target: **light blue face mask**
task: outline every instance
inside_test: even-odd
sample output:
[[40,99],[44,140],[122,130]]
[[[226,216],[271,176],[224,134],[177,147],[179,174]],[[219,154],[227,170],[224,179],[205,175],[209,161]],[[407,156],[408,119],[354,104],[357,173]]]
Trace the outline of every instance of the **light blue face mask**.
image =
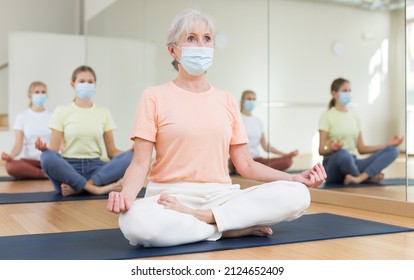
[[45,104],[47,100],[47,94],[37,93],[31,95],[31,100],[34,105],[38,107],[44,107]]
[[344,106],[348,105],[351,101],[352,100],[351,93],[352,92],[339,92],[339,98],[338,100],[340,104]]
[[244,104],[244,108],[247,112],[251,112],[255,107],[256,105],[256,101],[254,100],[245,100]]
[[80,83],[76,84],[76,91],[80,99],[85,100],[87,100],[96,92],[96,88],[95,84],[91,83]]
[[212,64],[213,60],[214,52],[214,48],[202,47],[179,47],[174,45],[182,51],[181,56],[181,60],[176,59],[190,75],[194,76],[198,76],[206,72]]

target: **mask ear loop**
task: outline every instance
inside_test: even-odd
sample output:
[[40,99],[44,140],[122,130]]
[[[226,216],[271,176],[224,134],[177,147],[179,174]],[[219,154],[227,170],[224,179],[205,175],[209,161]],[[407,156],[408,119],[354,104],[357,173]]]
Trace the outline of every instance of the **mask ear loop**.
[[[182,48],[178,46],[174,43],[171,43],[172,46],[177,48],[178,49],[182,50]],[[176,61],[180,64],[181,64],[181,61],[176,57],[174,57]]]

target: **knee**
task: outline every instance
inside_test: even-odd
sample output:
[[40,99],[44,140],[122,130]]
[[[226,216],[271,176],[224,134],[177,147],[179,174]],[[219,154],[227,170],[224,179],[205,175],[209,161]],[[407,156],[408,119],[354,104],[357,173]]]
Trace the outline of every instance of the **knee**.
[[131,245],[142,245],[146,247],[151,246],[157,246],[162,238],[168,235],[165,231],[160,228],[158,223],[155,221],[154,217],[148,209],[145,209],[145,207],[139,203],[134,203],[131,209],[124,213],[120,215],[119,220],[119,224],[120,228],[126,239],[128,239]]
[[299,213],[303,213],[304,211],[310,207],[311,199],[310,193],[308,187],[305,185],[301,183],[297,183],[296,190],[295,202],[293,206],[295,212]]
[[20,172],[18,172],[20,169],[18,163],[16,160],[14,160],[6,162],[5,167],[5,168],[7,172],[10,176],[17,177],[16,175]]
[[340,149],[334,153],[334,156],[337,158],[344,159],[348,159],[352,158],[352,157],[351,153],[344,149]]
[[303,214],[305,210],[309,208],[311,202],[311,198],[309,190],[307,186],[303,184],[298,182],[286,181],[277,181],[275,188],[280,188],[280,192],[275,193],[275,197],[271,199],[277,202],[287,211],[287,215],[295,217]]
[[287,157],[285,161],[285,166],[284,170],[285,170],[291,167],[293,163],[293,158],[291,157]]
[[60,156],[57,152],[49,150],[46,150],[41,153],[41,157],[40,160],[42,168],[45,170],[55,162]]
[[384,149],[385,151],[390,157],[390,158],[395,159],[399,156],[399,149],[397,147],[393,146],[388,146]]

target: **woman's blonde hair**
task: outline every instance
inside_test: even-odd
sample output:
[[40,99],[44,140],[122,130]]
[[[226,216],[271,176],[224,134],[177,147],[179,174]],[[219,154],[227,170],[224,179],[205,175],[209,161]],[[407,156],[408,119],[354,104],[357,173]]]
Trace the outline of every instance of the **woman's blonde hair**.
[[[212,37],[214,38],[215,31],[215,27],[212,19],[207,15],[203,14],[199,11],[194,9],[187,9],[177,15],[172,21],[169,28],[167,36],[167,45],[174,44],[180,40],[184,34],[188,34],[194,26],[199,26],[206,29],[210,30]],[[174,69],[178,71],[178,62],[175,58],[172,62]]]
[[240,111],[242,111],[243,110],[246,97],[249,94],[254,94],[252,95],[256,96],[256,93],[254,91],[250,90],[247,90],[243,91],[240,102]]
[[33,90],[36,86],[43,86],[45,89],[47,93],[47,88],[46,84],[40,81],[34,81],[29,85],[28,92],[29,102],[29,106],[30,108],[33,104],[31,98],[31,94]]

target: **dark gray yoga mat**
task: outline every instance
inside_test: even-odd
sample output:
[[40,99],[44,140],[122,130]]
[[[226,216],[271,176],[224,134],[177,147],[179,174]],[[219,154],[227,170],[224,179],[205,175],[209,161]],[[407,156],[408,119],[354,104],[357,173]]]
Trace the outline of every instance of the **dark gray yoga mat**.
[[395,233],[413,231],[414,229],[326,213],[306,215],[291,222],[283,222],[273,226],[274,234],[270,237],[260,237],[252,236],[214,241],[205,241],[177,246],[156,248],[132,247],[126,240],[119,229],[110,229],[86,231],[58,233],[25,235],[0,237],[0,260],[81,260],[130,259],[194,253],[264,246],[332,239],[371,235]]
[[[0,193],[0,204],[8,204],[23,203],[46,202],[72,201],[83,200],[88,200],[107,199],[109,195],[95,195],[84,193],[72,196],[64,197],[60,194],[53,191],[48,192],[41,192],[19,193]],[[142,188],[137,197],[143,197],[145,194],[145,188]]]
[[355,184],[345,185],[338,183],[323,184],[320,188],[324,189],[333,188],[345,188],[364,187],[371,187],[392,186],[402,186],[406,185],[407,182],[410,187],[410,185],[414,185],[414,179],[398,178],[387,178],[385,179],[379,183],[365,183]]
[[10,176],[0,176],[0,182],[17,181],[29,181],[36,180],[34,181],[41,180],[48,180],[48,178],[42,178],[32,179],[34,178],[26,179],[20,179]]

